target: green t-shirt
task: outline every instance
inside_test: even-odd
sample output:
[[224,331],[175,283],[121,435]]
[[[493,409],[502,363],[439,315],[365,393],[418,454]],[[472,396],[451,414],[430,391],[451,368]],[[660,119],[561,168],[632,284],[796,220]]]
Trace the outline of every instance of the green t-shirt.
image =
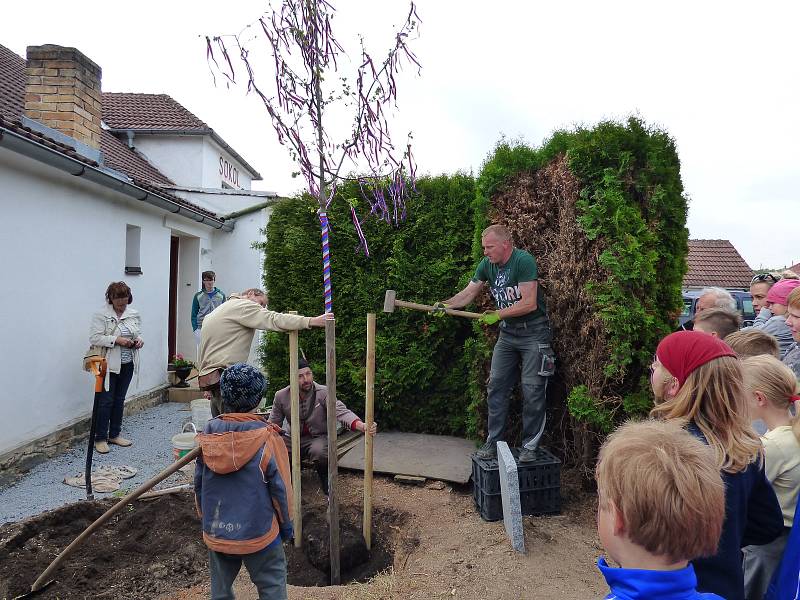
[[[487,282],[498,310],[509,307],[522,299],[518,283],[537,281],[538,273],[536,262],[532,255],[526,251],[514,248],[508,261],[502,266],[491,263],[485,256],[478,265],[472,280],[476,282]],[[505,319],[510,324],[522,323],[545,315],[546,309],[542,293],[541,286],[537,286],[537,309],[530,313]]]

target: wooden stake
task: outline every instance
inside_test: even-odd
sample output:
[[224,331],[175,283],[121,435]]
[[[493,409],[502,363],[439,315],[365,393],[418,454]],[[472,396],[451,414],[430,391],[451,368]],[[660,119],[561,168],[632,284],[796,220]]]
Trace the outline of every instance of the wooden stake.
[[338,511],[337,482],[338,468],[336,419],[336,363],[335,340],[335,319],[328,319],[325,324],[326,348],[326,384],[328,392],[326,408],[327,416],[328,451],[328,475],[329,497],[328,508],[330,560],[331,568],[331,585],[338,585],[340,581],[340,531]]
[[364,498],[363,520],[362,531],[367,548],[371,550],[372,497],[373,493],[373,446],[374,438],[369,433],[374,420],[374,389],[375,367],[375,347],[376,317],[375,313],[367,313],[366,370],[365,422],[366,431],[365,438]]
[[[298,355],[298,331],[289,331],[289,370],[290,392],[291,448],[292,470],[293,504],[294,546],[298,548],[302,546],[301,479],[300,441],[301,431],[299,404]],[[290,314],[297,314],[297,311],[290,311]]]

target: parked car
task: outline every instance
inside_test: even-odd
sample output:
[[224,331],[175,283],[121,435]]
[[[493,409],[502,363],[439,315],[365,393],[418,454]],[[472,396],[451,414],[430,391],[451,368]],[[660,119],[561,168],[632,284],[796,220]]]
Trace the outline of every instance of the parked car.
[[[738,310],[742,316],[743,322],[743,327],[751,325],[756,316],[752,302],[752,297],[749,292],[741,290],[728,290],[736,301]],[[697,300],[702,293],[702,290],[685,290],[682,292],[683,300],[683,310],[679,318],[679,324],[682,325],[688,321],[694,319]]]

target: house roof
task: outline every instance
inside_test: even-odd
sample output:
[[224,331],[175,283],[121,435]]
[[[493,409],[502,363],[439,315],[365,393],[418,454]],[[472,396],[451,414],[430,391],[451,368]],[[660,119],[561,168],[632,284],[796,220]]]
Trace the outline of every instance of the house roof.
[[689,240],[688,269],[683,281],[684,287],[699,287],[748,288],[754,273],[729,240]]
[[156,130],[189,130],[201,133],[209,133],[211,128],[187,109],[168,95],[164,94],[129,93],[115,93],[103,92],[102,97],[102,119],[111,129]]
[[24,113],[25,67],[25,60],[12,51],[0,44],[0,115],[16,118]]
[[131,93],[113,93],[103,92],[102,97],[102,119],[113,130],[125,131],[130,130],[142,134],[153,134],[208,135],[242,165],[251,175],[254,180],[262,180],[260,174],[240,155],[221,138],[213,129],[169,95],[163,94]]
[[[4,130],[6,130],[68,157],[87,166],[98,168],[102,166],[77,152],[71,147],[52,139],[41,133],[27,127],[18,121],[12,121],[0,115],[0,141]],[[178,204],[189,208],[198,213],[220,220],[219,215],[165,191],[161,187],[154,185],[149,181],[138,177],[131,173],[121,172],[126,176],[138,187]],[[112,160],[106,160],[106,165],[112,167],[114,153],[121,150],[131,152],[128,148],[107,131],[102,132],[114,141],[105,140],[110,143]]]
[[174,203],[185,207],[197,213],[222,221],[220,216],[191,202],[163,190],[161,186],[174,186],[174,182],[161,172],[141,155],[130,148],[106,129],[102,129],[100,144],[103,157],[102,165],[76,152],[73,148],[23,125],[25,86],[25,60],[0,44],[0,127],[22,137],[91,167],[107,167],[128,177],[134,185]]
[[[102,130],[100,148],[103,154],[104,165],[121,172],[136,180],[158,186],[174,186],[174,182],[143,157],[131,149],[108,131]],[[25,81],[25,60],[0,44],[0,115],[11,121],[19,122],[24,113]],[[56,144],[64,148],[69,148],[61,144]],[[70,156],[75,157],[73,152]]]
[[147,181],[160,186],[174,186],[174,182],[162,173],[154,166],[140,155],[131,149],[123,142],[104,128],[101,132],[101,147],[103,154],[104,165],[122,172],[135,179]]

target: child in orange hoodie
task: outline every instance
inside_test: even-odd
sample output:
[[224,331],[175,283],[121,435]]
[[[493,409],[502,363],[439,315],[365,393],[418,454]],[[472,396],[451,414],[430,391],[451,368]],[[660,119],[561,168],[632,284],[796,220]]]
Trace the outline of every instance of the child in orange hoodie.
[[292,513],[292,493],[288,455],[277,427],[252,414],[260,402],[266,385],[265,377],[254,367],[241,362],[226,368],[220,379],[220,389],[225,413],[209,421],[203,433],[197,436],[202,452],[197,461],[195,476],[195,493],[198,510],[202,519],[203,539],[209,549],[212,600],[233,599],[232,585],[243,562],[259,592],[259,598],[286,599],[286,561],[282,542],[293,538]]

